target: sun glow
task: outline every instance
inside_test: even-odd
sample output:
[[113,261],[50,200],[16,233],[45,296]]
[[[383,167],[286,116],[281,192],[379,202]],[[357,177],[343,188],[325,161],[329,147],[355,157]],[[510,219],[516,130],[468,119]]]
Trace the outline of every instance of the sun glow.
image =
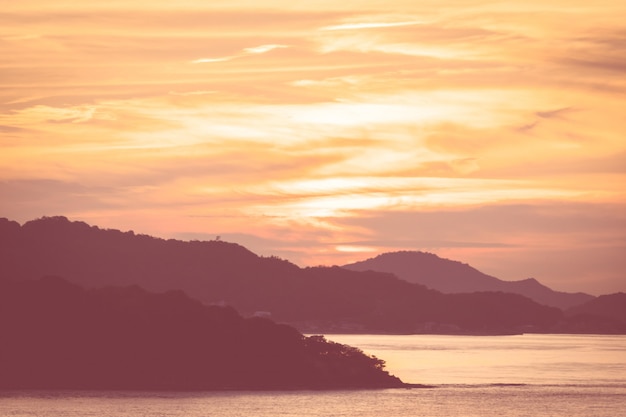
[[335,249],[340,252],[357,253],[377,252],[378,248],[363,246],[341,245],[339,245],[335,247]]

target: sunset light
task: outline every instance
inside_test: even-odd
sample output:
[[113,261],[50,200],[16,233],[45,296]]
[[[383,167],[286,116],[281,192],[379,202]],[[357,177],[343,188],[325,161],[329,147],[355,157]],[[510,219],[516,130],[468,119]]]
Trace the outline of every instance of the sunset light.
[[60,215],[100,226],[184,240],[215,238],[240,243],[259,255],[276,255],[302,266],[347,264],[388,251],[421,249],[464,262],[507,281],[535,277],[555,290],[584,291],[592,294],[625,291],[626,238],[626,2],[603,0],[500,2],[453,1],[241,1],[64,1],[24,0],[7,2],[0,14],[0,216],[21,222],[44,216]]

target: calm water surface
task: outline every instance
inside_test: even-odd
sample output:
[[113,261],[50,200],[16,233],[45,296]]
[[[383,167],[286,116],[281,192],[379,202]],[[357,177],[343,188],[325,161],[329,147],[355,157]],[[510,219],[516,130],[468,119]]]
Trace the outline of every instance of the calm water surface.
[[389,371],[408,382],[434,384],[435,388],[362,391],[229,392],[205,393],[87,392],[0,392],[0,416],[27,416],[50,417],[73,416],[133,417],[278,416],[421,416],[425,417],[444,416],[565,416],[572,417],[585,416],[612,417],[625,414],[626,406],[626,336],[593,336],[537,335],[486,337],[458,336],[402,336],[328,335],[329,339],[353,345],[386,360]]
[[355,346],[386,361],[386,369],[406,382],[429,384],[548,384],[560,385],[599,384],[626,384],[626,336],[596,335],[529,335],[499,336],[381,335],[327,335],[327,339]]

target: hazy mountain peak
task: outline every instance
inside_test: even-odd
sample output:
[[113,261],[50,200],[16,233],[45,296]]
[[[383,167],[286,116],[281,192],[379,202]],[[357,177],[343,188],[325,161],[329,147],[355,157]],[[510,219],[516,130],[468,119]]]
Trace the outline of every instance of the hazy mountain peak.
[[400,278],[410,282],[421,284],[444,293],[456,293],[490,291],[496,291],[516,293],[526,296],[540,303],[561,308],[567,308],[581,304],[593,298],[589,295],[580,293],[572,294],[553,291],[533,278],[516,281],[504,281],[481,272],[467,264],[443,258],[431,253],[416,251],[399,251],[381,254],[367,260],[345,265],[344,268],[360,271],[369,270],[393,273]]

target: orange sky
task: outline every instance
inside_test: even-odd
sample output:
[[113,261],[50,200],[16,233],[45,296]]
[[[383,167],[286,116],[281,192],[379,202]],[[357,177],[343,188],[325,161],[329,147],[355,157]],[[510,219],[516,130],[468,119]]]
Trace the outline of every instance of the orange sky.
[[341,264],[396,250],[424,250],[464,262],[506,280],[534,277],[555,289],[599,294],[626,290],[626,58],[626,3],[612,0],[495,2],[461,0],[315,1],[67,1],[23,0],[3,3],[0,16],[0,215],[21,222],[46,215],[61,215],[100,226],[181,239],[221,239],[241,243],[259,254],[282,256],[300,265]]

